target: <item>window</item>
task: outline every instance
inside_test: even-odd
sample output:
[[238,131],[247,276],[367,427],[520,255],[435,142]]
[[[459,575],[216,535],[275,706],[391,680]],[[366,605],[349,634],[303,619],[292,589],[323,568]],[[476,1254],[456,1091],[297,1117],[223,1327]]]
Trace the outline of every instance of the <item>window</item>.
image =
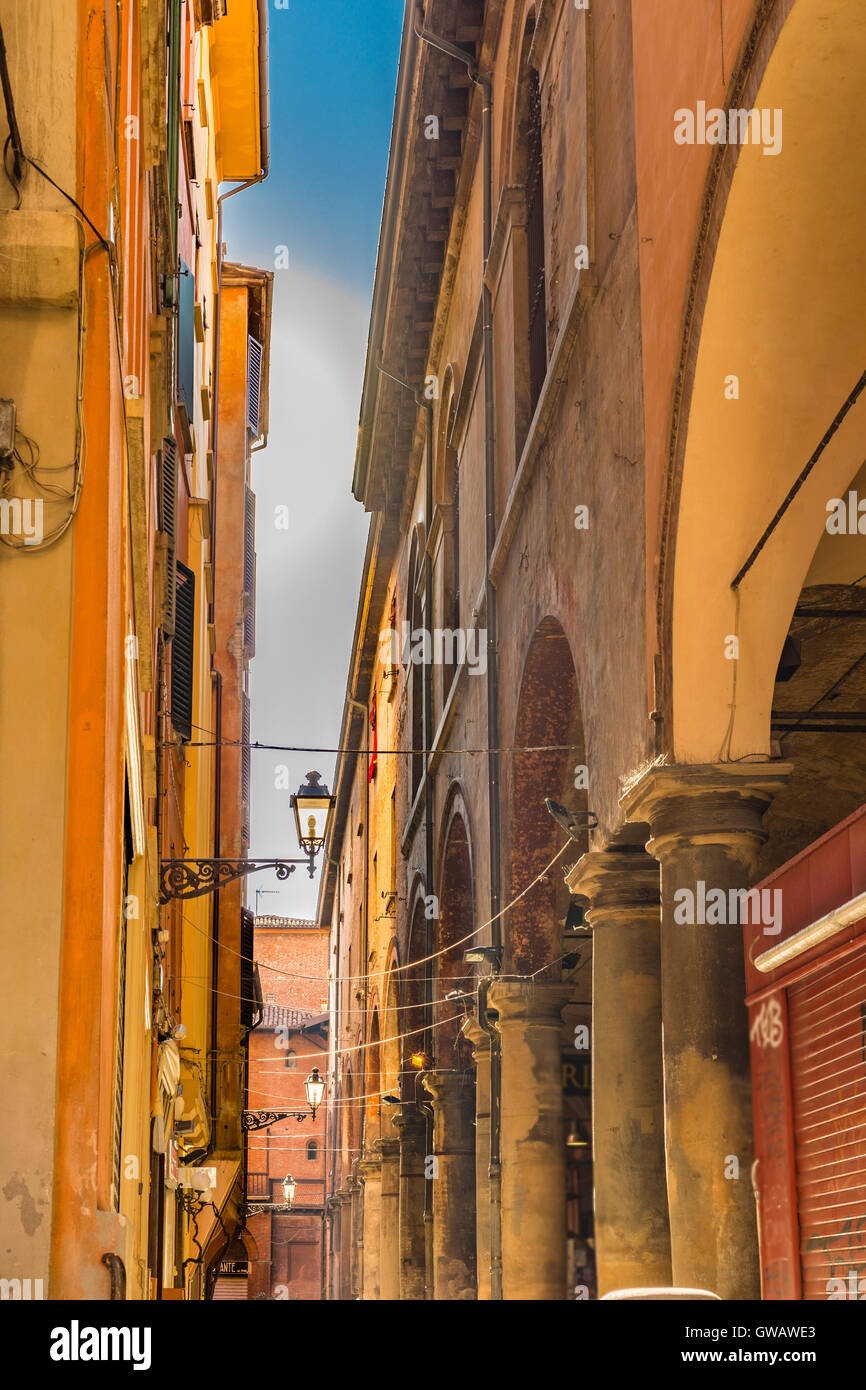
[[171,645],[171,718],[174,729],[184,741],[190,741],[192,730],[194,642],[195,632],[195,574],[180,561],[176,561],[175,627]]
[[314,1139],[307,1142],[307,1157],[308,1161],[313,1161],[317,1160],[319,1151],[318,1141]]
[[517,324],[518,350],[517,370],[523,386],[517,410],[516,433],[516,461],[519,462],[541,393],[547,370],[547,330],[542,110],[538,71],[528,62],[535,24],[530,20],[524,39],[518,95],[517,143],[515,153],[515,172],[524,194],[526,219],[525,232],[525,305],[523,322]]
[[421,661],[412,659],[411,652],[415,634],[423,628],[423,614],[420,587],[423,568],[417,534],[412,539],[408,574],[407,617],[410,624],[409,651],[403,653],[403,659],[409,659],[411,666],[409,693],[411,708],[411,730],[412,744],[411,767],[411,801],[415,797],[422,779],[424,760],[424,720],[423,697],[424,675]]
[[251,334],[248,338],[247,403],[247,426],[256,439],[260,433],[260,418],[263,351],[262,345]]
[[292,1070],[296,1070],[297,1064],[296,1053],[291,1049],[286,1051],[285,1062],[286,1069]]

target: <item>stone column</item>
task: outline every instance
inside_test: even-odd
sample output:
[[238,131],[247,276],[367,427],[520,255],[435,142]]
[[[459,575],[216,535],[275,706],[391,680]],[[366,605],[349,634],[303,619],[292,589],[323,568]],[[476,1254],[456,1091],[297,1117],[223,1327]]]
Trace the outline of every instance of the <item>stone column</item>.
[[444,1070],[424,1073],[423,1085],[431,1096],[434,1115],[434,1154],[436,1161],[433,1179],[433,1296],[437,1301],[474,1300],[476,1295],[475,1216],[475,1138],[473,1122],[475,1110],[474,1079],[471,1074]]
[[424,1165],[426,1150],[426,1117],[413,1107],[407,1107],[392,1119],[399,1136],[399,1295],[401,1301],[425,1301],[425,1248],[424,1203],[425,1188]]
[[380,1297],[380,1240],[381,1218],[381,1158],[371,1156],[358,1163],[358,1171],[363,1187],[363,1245],[362,1268],[362,1301],[378,1301]]
[[759,1299],[756,1217],[750,1177],[753,1154],[748,1033],[745,1003],[742,907],[737,891],[749,888],[756,878],[759,847],[768,837],[761,820],[774,795],[787,782],[791,765],[771,762],[652,767],[624,796],[621,803],[629,820],[645,822],[651,828],[647,848],[661,863],[662,915],[661,939],[666,1147],[673,1280],[676,1285],[706,1288],[727,1299]]
[[350,1230],[351,1210],[351,1193],[340,1189],[334,1196],[333,1219],[334,1233],[333,1246],[334,1250],[331,1274],[331,1283],[330,1298],[335,1301],[343,1301],[351,1297],[349,1289],[350,1281],[348,1274],[351,1251],[351,1234]]
[[373,1146],[381,1161],[380,1224],[380,1301],[400,1301],[399,1200],[399,1164],[400,1146],[397,1139],[379,1139]]
[[475,1159],[477,1293],[478,1301],[489,1301],[491,1285],[490,1266],[490,1190],[489,1173],[490,1151],[490,1038],[473,1015],[463,1025],[463,1032],[472,1041],[476,1070]]
[[585,854],[565,879],[571,892],[586,897],[591,905],[586,919],[592,931],[592,1035],[591,1044],[594,1214],[595,1246],[599,1296],[618,1288],[668,1286],[672,1280],[665,1163],[660,970],[660,891],[658,863],[640,846],[625,845]]
[[363,1221],[363,1188],[357,1177],[358,1164],[356,1160],[352,1166],[352,1177],[346,1182],[350,1200],[349,1219],[350,1247],[346,1264],[347,1282],[348,1286],[346,1296],[351,1301],[358,1300],[362,1294]]
[[502,1248],[504,1300],[562,1300],[566,1298],[565,1171],[561,1053],[562,1011],[571,992],[567,986],[538,983],[528,978],[502,978],[490,986],[490,1009],[499,1012],[497,1027],[501,1036],[502,1098]]

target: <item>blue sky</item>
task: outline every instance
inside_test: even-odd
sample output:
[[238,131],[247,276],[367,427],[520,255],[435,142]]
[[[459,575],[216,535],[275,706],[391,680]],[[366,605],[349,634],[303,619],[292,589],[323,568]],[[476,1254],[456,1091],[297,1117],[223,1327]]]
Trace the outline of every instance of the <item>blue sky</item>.
[[316,269],[370,296],[372,286],[396,80],[404,0],[289,0],[290,8],[277,10],[272,0],[269,7],[271,172],[267,181],[232,204],[230,255],[242,247],[257,265],[272,265],[275,245],[288,245],[292,265]]
[[[257,495],[257,654],[252,664],[252,738],[261,742],[333,748],[338,740],[368,521],[350,491],[403,16],[403,0],[290,0],[286,10],[270,2],[270,178],[226,203],[224,234],[229,259],[274,269],[278,246],[288,247],[289,268],[275,270],[268,448],[253,455],[253,487]],[[269,858],[299,855],[282,768],[293,791],[315,767],[332,786],[333,755],[252,752],[252,856]],[[267,871],[247,879],[248,900],[260,913],[314,917],[318,886],[300,865],[285,885]],[[289,506],[289,530],[275,527],[276,508]]]

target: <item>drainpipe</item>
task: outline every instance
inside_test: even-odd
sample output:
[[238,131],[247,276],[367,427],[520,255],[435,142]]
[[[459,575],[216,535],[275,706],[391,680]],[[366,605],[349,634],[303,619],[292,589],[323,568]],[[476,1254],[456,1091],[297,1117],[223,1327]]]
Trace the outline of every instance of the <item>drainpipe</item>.
[[[501,852],[499,694],[497,597],[489,566],[496,538],[495,491],[495,413],[492,297],[486,281],[492,234],[492,91],[490,79],[480,74],[473,58],[456,45],[423,28],[423,10],[417,10],[415,20],[415,35],[432,47],[462,63],[482,94],[482,332],[484,375],[485,427],[485,597],[487,632],[488,782],[491,945],[502,947],[500,911],[501,891]],[[497,1036],[491,1039],[491,1141],[489,1170],[491,1213],[491,1300],[502,1300],[501,1266],[501,1175],[500,1150],[501,1077]]]
[[[368,1022],[369,988],[368,955],[369,951],[369,854],[370,832],[369,827],[370,805],[370,758],[369,735],[369,711],[366,705],[350,696],[347,702],[360,712],[364,721],[365,733],[364,737],[366,757],[364,765],[365,769],[364,831],[363,842],[364,857],[363,874],[363,904],[362,969],[359,973],[363,976],[364,993],[363,998],[363,1024],[365,1036]],[[359,1159],[364,1151],[366,1132],[366,1102],[360,1110],[358,1130],[359,1142]],[[360,1094],[364,1093],[363,1085]]]
[[[424,784],[425,824],[425,877],[427,894],[433,893],[434,875],[434,829],[433,784],[430,766],[433,740],[432,655],[431,661],[423,666],[424,741],[426,750]],[[425,619],[432,644],[431,622],[432,618],[433,586],[432,558],[429,547],[433,505],[433,407],[431,401],[423,401],[426,417],[425,539]],[[432,1068],[435,1049],[433,1018],[432,962],[425,969],[425,1050]],[[434,950],[434,917],[426,913],[425,954],[429,960]]]
[[[425,1157],[425,1189],[423,1222],[425,1239],[424,1243],[425,1253],[425,1301],[434,1301],[433,1236],[433,1197],[432,1180],[427,1177]],[[419,1085],[422,1079],[422,1072],[415,1075],[415,1106],[425,1119],[425,1144],[426,1156],[430,1156],[433,1151],[434,1116],[432,1105],[420,1098]]]

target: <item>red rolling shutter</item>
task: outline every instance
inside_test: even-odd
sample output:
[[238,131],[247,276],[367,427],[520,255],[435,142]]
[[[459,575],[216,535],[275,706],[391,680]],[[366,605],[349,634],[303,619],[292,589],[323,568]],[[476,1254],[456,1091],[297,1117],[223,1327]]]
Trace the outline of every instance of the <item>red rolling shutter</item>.
[[788,991],[788,1000],[803,1298],[826,1301],[833,1291],[842,1296],[840,1285],[828,1287],[828,1280],[837,1279],[866,1295],[866,945]]

